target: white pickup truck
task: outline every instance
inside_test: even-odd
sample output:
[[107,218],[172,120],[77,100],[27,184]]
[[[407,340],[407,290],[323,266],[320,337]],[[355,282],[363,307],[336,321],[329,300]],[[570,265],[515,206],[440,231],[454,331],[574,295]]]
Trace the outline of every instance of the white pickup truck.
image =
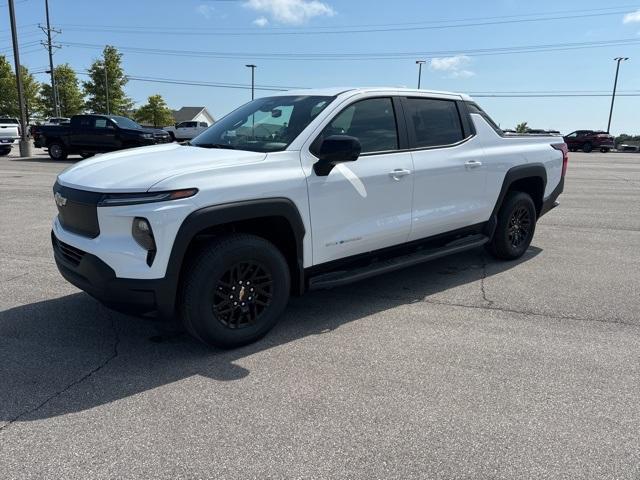
[[172,141],[179,141],[190,140],[197,136],[206,130],[209,126],[206,122],[190,121],[186,121],[184,122],[178,123],[174,126],[170,127],[165,127],[164,130],[168,132]]
[[9,154],[14,143],[15,142],[20,139],[20,125],[18,120],[14,118],[0,117],[0,156],[4,156]]
[[53,222],[52,241],[57,267],[67,280],[116,310],[145,313],[156,312],[160,318],[178,320],[195,337],[209,344],[229,348],[257,340],[271,329],[286,306],[290,294],[299,295],[308,290],[340,287],[358,280],[484,245],[498,259],[513,260],[523,255],[532,241],[537,219],[553,208],[563,188],[568,159],[566,144],[554,136],[506,136],[469,96],[451,93],[377,88],[355,88],[287,92],[253,101],[235,110],[188,144],[158,145],[111,153],[77,163],[59,175],[53,189],[59,214]]

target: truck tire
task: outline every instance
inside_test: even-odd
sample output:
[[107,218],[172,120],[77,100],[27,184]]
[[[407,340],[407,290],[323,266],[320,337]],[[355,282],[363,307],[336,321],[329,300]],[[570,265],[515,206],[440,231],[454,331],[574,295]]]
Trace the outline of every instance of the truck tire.
[[512,191],[507,194],[498,214],[497,225],[492,239],[487,248],[496,258],[506,260],[514,260],[520,258],[527,250],[532,240],[535,230],[537,215],[533,200],[528,193]]
[[7,148],[0,148],[0,156],[4,156],[9,155],[9,154],[11,151],[11,147]]
[[290,291],[290,275],[288,265],[282,253],[270,242],[260,237],[246,234],[228,234],[217,238],[194,256],[185,268],[181,288],[180,309],[183,323],[187,331],[206,344],[226,349],[238,347],[258,340],[274,327],[287,304]]
[[585,142],[582,147],[582,151],[585,153],[590,153],[593,149],[593,147],[591,143],[589,142]]
[[170,131],[169,134],[171,142],[175,142],[176,140],[176,138],[173,132]]
[[49,155],[51,159],[56,160],[65,160],[68,154],[64,145],[61,142],[55,141],[49,144],[48,149]]
[[600,148],[600,152],[603,153],[607,153],[611,150],[608,148],[602,147],[604,148]]

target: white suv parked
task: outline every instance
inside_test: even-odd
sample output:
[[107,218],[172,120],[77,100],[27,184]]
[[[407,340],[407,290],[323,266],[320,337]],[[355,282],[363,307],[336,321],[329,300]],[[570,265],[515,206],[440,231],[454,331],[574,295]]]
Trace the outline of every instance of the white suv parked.
[[412,90],[358,88],[290,92],[255,100],[239,108],[186,145],[159,145],[106,154],[78,163],[60,174],[53,189],[59,213],[53,224],[52,238],[57,265],[64,278],[115,309],[145,313],[155,311],[160,318],[180,320],[192,335],[209,344],[230,348],[253,341],[270,331],[285,308],[290,294],[299,295],[310,289],[329,288],[484,245],[498,258],[513,260],[524,254],[532,239],[537,219],[555,206],[563,187],[567,161],[567,147],[553,136],[505,136],[468,95]]

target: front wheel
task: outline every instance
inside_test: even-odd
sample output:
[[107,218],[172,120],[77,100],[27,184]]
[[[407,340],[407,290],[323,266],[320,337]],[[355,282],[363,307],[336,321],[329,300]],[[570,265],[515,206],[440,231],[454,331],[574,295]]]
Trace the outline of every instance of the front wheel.
[[11,153],[11,148],[0,148],[0,156],[4,156],[9,155],[10,151]]
[[191,334],[208,345],[224,348],[234,348],[256,341],[275,326],[288,301],[290,290],[290,275],[288,265],[282,253],[270,242],[260,237],[244,234],[230,234],[219,237],[193,257],[187,266],[181,290],[181,308],[183,325]]
[[582,150],[585,153],[590,153],[593,149],[593,147],[591,143],[588,142],[584,144],[583,143]]
[[489,251],[497,258],[507,260],[513,260],[521,257],[527,250],[533,238],[537,217],[536,209],[533,200],[528,194],[521,192],[510,192],[506,197],[498,214],[497,226],[492,239],[488,246]]
[[608,148],[604,148],[604,147],[600,149],[600,152],[603,153],[607,153],[611,150]]
[[61,143],[56,141],[51,143],[48,148],[49,155],[51,159],[56,160],[63,160],[67,158],[67,152],[65,146]]

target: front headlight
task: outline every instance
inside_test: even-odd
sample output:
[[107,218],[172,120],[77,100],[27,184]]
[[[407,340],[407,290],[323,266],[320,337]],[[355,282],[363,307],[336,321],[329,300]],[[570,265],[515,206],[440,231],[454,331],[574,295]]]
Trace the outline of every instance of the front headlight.
[[98,207],[120,206],[160,202],[188,198],[194,196],[199,190],[195,188],[187,189],[159,192],[125,193],[105,194],[98,203]]

